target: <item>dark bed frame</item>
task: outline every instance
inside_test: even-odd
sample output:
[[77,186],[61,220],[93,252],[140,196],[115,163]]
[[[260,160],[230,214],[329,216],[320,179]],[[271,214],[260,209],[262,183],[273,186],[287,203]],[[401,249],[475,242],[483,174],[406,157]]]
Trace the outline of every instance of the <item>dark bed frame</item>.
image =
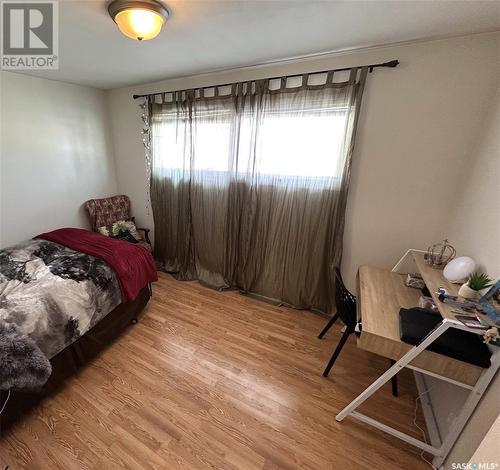
[[[138,297],[134,301],[120,304],[89,331],[50,360],[53,369],[51,377],[41,390],[34,392],[13,391],[5,409],[0,418],[0,436],[38,403],[61,388],[65,380],[101,353],[129,326],[136,323],[152,295],[151,284],[140,290]],[[0,391],[0,408],[7,397],[7,393]]]

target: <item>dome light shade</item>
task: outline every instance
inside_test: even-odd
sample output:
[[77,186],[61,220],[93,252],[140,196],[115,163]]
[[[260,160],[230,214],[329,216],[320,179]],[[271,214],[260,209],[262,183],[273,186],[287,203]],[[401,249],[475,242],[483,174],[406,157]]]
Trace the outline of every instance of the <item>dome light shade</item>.
[[147,40],[152,39],[160,33],[162,27],[168,16],[168,12],[165,7],[155,0],[115,0],[108,6],[108,11],[122,33],[127,37],[138,40]]
[[471,258],[466,256],[462,256],[454,259],[447,264],[443,271],[443,276],[453,283],[463,283],[474,271],[476,267],[475,261]]
[[126,10],[122,11],[116,15],[115,20],[121,32],[126,36],[133,39],[142,40],[147,40],[152,39],[158,35],[163,25],[164,21],[162,17],[156,13],[148,10]]

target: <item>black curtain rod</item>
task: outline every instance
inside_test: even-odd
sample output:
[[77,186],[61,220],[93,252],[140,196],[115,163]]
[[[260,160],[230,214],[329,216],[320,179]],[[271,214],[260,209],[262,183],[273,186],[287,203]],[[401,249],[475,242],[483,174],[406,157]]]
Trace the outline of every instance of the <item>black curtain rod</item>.
[[[391,60],[383,63],[360,66],[349,67],[337,69],[320,71],[316,72],[310,72],[310,76],[311,75],[326,73],[331,71],[336,72],[347,71],[356,68],[368,67],[370,73],[376,68],[380,68],[384,67],[389,68],[394,68],[398,66],[400,62],[397,60]],[[134,94],[132,99],[135,99],[153,96],[160,95],[164,93],[174,93],[179,92],[185,90],[176,90],[174,91],[162,92],[139,95]],[[234,83],[225,83],[227,84],[216,85],[201,87],[195,87],[198,89],[203,89],[219,87],[223,87],[232,85]],[[272,80],[284,78],[298,77],[304,74],[294,74],[292,75],[267,78],[267,80]],[[247,81],[255,81],[253,80],[244,80]]]

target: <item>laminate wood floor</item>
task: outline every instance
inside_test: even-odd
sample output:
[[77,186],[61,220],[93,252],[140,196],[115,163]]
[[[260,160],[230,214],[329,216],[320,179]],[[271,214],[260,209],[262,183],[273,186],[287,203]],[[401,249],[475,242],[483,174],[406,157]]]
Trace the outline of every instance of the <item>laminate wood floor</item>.
[[[335,325],[323,340],[316,339],[326,320],[314,313],[273,306],[235,292],[217,292],[194,282],[180,282],[161,272],[159,281],[154,287],[154,295],[139,323],[128,328],[118,340],[70,379],[58,393],[45,400],[0,440],[0,468],[19,469],[200,469],[421,469],[426,467],[417,450],[397,439],[374,430],[350,418],[341,423],[335,422],[335,414],[388,367],[388,361],[356,348],[354,336],[349,340],[328,379],[322,378],[322,371],[340,337],[340,325]],[[413,423],[416,390],[411,373],[399,375],[400,397],[392,397],[389,384],[363,405],[361,410],[420,439],[422,435]]]

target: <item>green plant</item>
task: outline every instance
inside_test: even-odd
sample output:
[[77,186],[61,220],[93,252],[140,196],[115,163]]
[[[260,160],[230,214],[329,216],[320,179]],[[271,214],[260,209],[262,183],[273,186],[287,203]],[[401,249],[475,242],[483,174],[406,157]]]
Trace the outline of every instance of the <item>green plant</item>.
[[475,272],[469,276],[468,281],[468,286],[475,291],[479,291],[489,287],[492,285],[492,280],[484,273]]

